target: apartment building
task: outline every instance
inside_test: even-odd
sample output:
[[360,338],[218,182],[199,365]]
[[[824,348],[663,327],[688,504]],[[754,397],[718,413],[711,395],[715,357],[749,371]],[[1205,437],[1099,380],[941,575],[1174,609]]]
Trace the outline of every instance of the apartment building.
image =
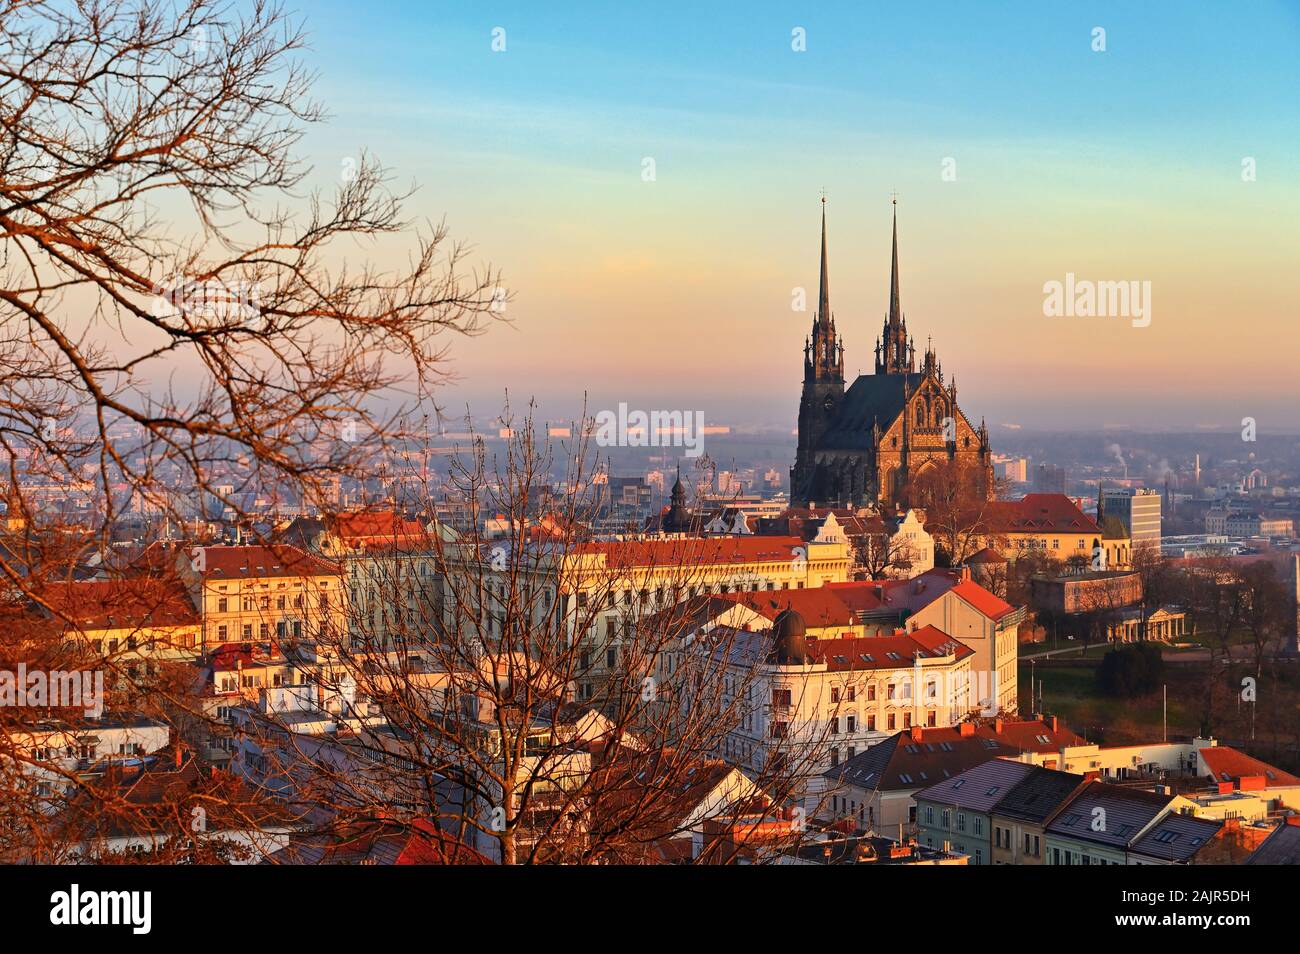
[[929,847],[940,847],[968,855],[973,865],[994,865],[995,834],[997,847],[1002,849],[1003,827],[994,824],[993,812],[1000,801],[1012,790],[1034,772],[1034,768],[1021,762],[997,758],[970,769],[953,778],[944,779],[916,793],[918,840]]
[[332,648],[347,630],[347,608],[341,567],[337,562],[314,555],[294,545],[199,546],[179,553],[177,568],[201,617],[203,647],[208,651],[229,642],[271,643],[281,647],[308,643]]

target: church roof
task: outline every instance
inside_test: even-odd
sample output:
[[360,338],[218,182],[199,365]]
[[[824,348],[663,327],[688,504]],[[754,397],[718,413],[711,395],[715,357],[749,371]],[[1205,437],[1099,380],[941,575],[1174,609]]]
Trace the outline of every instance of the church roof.
[[840,449],[869,449],[871,445],[873,424],[878,422],[883,431],[905,410],[904,386],[906,382],[908,394],[916,391],[925,376],[919,373],[903,374],[876,374],[859,376],[847,390],[834,416],[832,426],[820,444],[825,447]]

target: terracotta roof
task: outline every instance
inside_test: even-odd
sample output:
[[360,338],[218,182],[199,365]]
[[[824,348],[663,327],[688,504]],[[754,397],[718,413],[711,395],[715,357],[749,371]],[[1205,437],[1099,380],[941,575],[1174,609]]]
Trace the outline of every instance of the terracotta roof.
[[267,864],[387,865],[490,865],[492,861],[428,819],[418,819],[411,823],[383,820],[367,824],[356,824],[334,832],[293,837],[287,847],[272,854],[267,860]]
[[989,547],[985,547],[969,557],[966,562],[969,564],[1004,564],[1009,561],[997,551]]
[[971,606],[991,619],[996,620],[1013,611],[1013,607],[973,581],[961,579],[959,574],[951,570],[936,568],[907,580],[892,580],[827,583],[823,588],[833,593],[855,612],[896,611],[914,613],[928,606],[951,590]]
[[344,541],[351,542],[361,538],[378,538],[390,540],[405,536],[423,536],[423,529],[418,521],[406,519],[390,511],[363,511],[340,514],[334,518],[333,525],[334,532]]
[[201,548],[204,561],[201,575],[206,580],[235,579],[249,579],[271,577],[339,576],[342,570],[337,563],[313,555],[295,546],[277,544],[242,546],[209,546]]
[[1293,775],[1228,746],[1212,746],[1199,749],[1199,753],[1217,782],[1230,781],[1238,781],[1244,777],[1264,777],[1266,787],[1300,786],[1300,779]]
[[807,647],[809,654],[819,663],[825,663],[830,671],[851,671],[908,668],[913,666],[916,658],[937,658],[953,654],[958,661],[973,655],[973,650],[933,626],[927,626],[905,635],[888,637],[868,637],[808,640]]
[[711,598],[718,604],[743,605],[771,621],[781,612],[788,607],[799,613],[809,628],[816,628],[854,625],[854,614],[837,595],[822,588],[806,588],[792,590],[756,591],[716,595]]
[[70,621],[70,625],[87,630],[115,628],[132,629],[150,627],[196,625],[200,619],[187,591],[179,580],[148,576],[122,579],[82,581],[52,584],[40,592],[40,597],[61,617]]
[[991,501],[985,510],[984,521],[990,533],[1068,533],[1101,535],[1101,529],[1094,519],[1084,514],[1072,500],[1064,494],[1034,493],[1014,501]]
[[951,589],[953,593],[987,617],[996,621],[1014,610],[1012,606],[988,590],[969,580],[964,580]]

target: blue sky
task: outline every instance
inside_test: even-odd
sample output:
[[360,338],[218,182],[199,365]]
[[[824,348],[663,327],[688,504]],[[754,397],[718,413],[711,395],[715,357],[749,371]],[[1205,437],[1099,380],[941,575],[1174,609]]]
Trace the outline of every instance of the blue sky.
[[[1251,415],[1278,426],[1300,401],[1277,337],[1294,333],[1300,189],[1300,7],[1293,3],[1191,4],[746,4],[736,14],[672,4],[323,4],[303,9],[320,96],[333,116],[304,143],[322,176],[362,148],[377,153],[400,180],[420,183],[412,214],[446,220],[453,234],[505,271],[514,295],[511,328],[456,347],[457,394],[480,400],[505,386],[563,405],[588,388],[600,406],[625,400],[651,407],[701,406],[719,420],[741,412],[777,421],[795,415],[801,342],[811,315],[790,313],[790,288],[815,282],[817,195],[830,195],[832,300],[853,367],[866,367],[885,301],[890,190],[899,191],[904,306],[917,335],[933,334],[946,367],[960,374],[967,406],[993,420],[1071,428],[1121,418],[1138,426],[1200,425]],[[1040,312],[1042,283],[1065,273],[1152,280],[1160,303],[1151,327],[1048,324]],[[1094,390],[1086,413],[1068,395],[1025,401],[1026,390],[1058,389],[1063,381]],[[1225,364],[1258,368],[1251,380],[1232,378],[1208,394],[1201,383]],[[1244,185],[1239,168],[1247,155],[1257,163],[1258,180]],[[955,159],[957,181],[939,179],[943,159]],[[1092,50],[1093,27],[1105,28],[1106,52]],[[806,52],[790,49],[795,27],[806,30]],[[1231,336],[1223,333],[1224,309],[1239,309]],[[495,27],[505,29],[505,52],[491,50]],[[646,156],[656,163],[653,184],[640,176]]]

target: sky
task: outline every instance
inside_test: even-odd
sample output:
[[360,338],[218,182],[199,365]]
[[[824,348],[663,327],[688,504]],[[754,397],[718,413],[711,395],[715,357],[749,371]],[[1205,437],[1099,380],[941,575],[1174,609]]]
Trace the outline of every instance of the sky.
[[[313,3],[301,9],[328,123],[312,129],[302,145],[322,182],[363,149],[420,189],[407,207],[411,217],[445,221],[454,239],[472,244],[474,262],[500,267],[511,295],[506,324],[451,346],[455,381],[442,392],[443,405],[492,412],[508,386],[513,399],[537,397],[544,415],[560,420],[580,407],[703,410],[709,422],[793,427],[817,286],[820,198],[826,191],[831,301],[850,373],[869,370],[888,299],[891,194],[897,192],[902,304],[920,353],[929,335],[967,413],[996,429],[1237,428],[1250,415],[1261,430],[1300,432],[1296,277],[1300,271],[1300,4],[749,3],[730,12],[680,4]],[[1076,280],[1137,282],[1150,290],[1146,319],[1044,315],[1045,284]],[[797,288],[807,290],[808,311],[794,308]]]

